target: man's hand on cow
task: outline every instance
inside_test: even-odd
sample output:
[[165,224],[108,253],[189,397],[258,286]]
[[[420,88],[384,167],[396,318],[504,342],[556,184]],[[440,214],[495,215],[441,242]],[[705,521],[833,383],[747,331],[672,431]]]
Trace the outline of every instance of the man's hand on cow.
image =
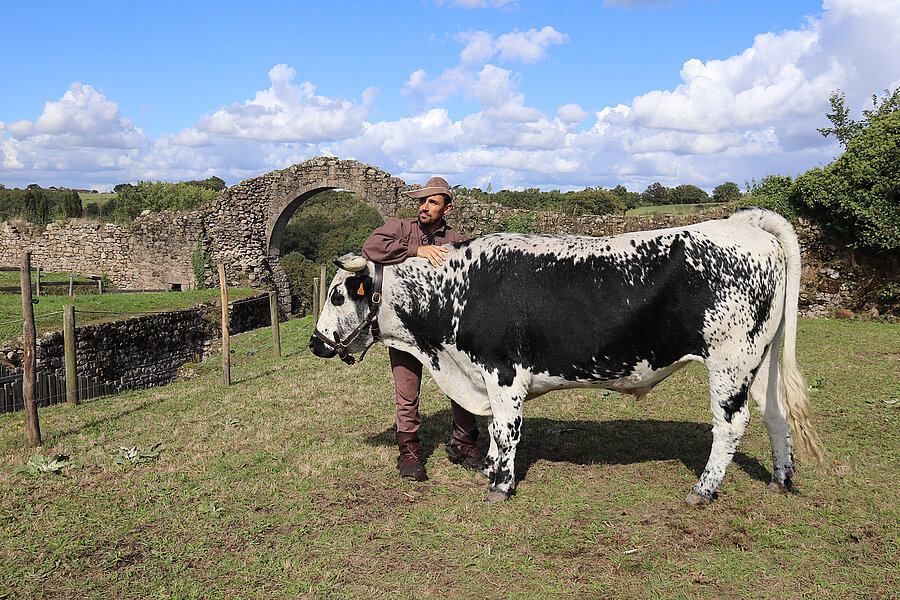
[[416,257],[426,258],[434,267],[442,265],[445,259],[445,255],[450,251],[448,247],[437,245],[418,246]]

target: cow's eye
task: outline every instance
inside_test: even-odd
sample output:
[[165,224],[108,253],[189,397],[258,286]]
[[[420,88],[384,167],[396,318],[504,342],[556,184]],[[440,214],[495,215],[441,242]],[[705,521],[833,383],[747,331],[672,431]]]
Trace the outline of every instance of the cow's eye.
[[334,306],[340,306],[344,303],[345,299],[344,295],[340,293],[337,289],[332,295],[331,301]]

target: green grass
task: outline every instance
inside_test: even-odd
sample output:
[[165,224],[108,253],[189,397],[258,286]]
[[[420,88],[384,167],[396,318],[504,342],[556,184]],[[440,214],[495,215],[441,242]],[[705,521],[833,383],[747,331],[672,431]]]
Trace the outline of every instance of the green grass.
[[[800,320],[799,359],[808,379],[815,383],[814,418],[830,454],[827,465],[800,467],[796,493],[780,497],[765,490],[771,466],[766,432],[755,416],[715,503],[699,510],[682,502],[709,455],[710,431],[705,371],[694,366],[678,372],[642,400],[584,389],[553,393],[528,403],[517,465],[520,481],[517,495],[502,505],[483,504],[484,490],[445,458],[441,444],[449,437],[449,406],[430,377],[423,382],[423,440],[430,482],[401,482],[395,472],[392,387],[385,349],[379,345],[356,367],[314,358],[306,348],[311,324],[307,318],[282,325],[283,358],[274,359],[267,328],[232,338],[233,386],[221,386],[217,358],[197,367],[198,378],[166,387],[93,400],[77,407],[63,405],[40,410],[44,455],[67,454],[86,468],[32,479],[11,473],[38,452],[26,447],[21,413],[0,416],[0,597],[31,598],[637,598],[746,599],[897,598],[900,584],[900,422],[898,370],[900,327],[874,322]],[[161,459],[125,469],[113,462],[120,447],[147,449],[161,442]]]
[[[33,306],[36,327],[38,335],[45,331],[62,329],[63,305],[74,304],[76,308],[76,326],[81,326],[91,323],[124,319],[134,315],[122,313],[135,313],[186,308],[205,302],[218,301],[221,295],[218,289],[171,292],[125,294],[110,294],[82,293],[80,288],[76,288],[76,294],[74,299],[68,296],[50,296],[42,295]],[[22,303],[20,294],[0,294],[0,341],[22,336]],[[229,290],[229,300],[236,300],[258,294],[261,290],[234,288]],[[96,311],[101,314],[94,314],[78,311]]]
[[652,214],[674,214],[678,215],[689,214],[695,214],[720,205],[719,203],[703,203],[699,204],[670,205],[652,206],[645,206],[639,207],[629,210],[624,214],[627,216],[638,216]]
[[89,193],[79,192],[79,196],[82,201],[82,205],[93,204],[104,204],[108,201],[117,197],[117,193]]

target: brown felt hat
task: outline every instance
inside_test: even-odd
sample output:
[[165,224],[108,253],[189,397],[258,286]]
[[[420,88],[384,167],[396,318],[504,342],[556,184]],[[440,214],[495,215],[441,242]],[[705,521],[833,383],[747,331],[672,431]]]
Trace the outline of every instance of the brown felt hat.
[[419,189],[403,192],[403,194],[411,198],[416,199],[426,198],[433,195],[442,194],[446,196],[452,201],[453,196],[452,191],[447,181],[440,177],[431,177],[424,187]]

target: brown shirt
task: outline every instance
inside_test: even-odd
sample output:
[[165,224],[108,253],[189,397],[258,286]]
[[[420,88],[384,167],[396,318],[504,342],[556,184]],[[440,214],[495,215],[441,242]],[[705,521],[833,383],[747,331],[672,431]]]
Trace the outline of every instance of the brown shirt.
[[419,246],[434,244],[441,245],[468,240],[468,238],[452,229],[442,220],[440,226],[433,233],[429,234],[422,230],[418,218],[401,219],[392,218],[372,233],[363,244],[362,253],[368,259],[378,263],[389,264],[396,264],[408,258],[415,257]]

